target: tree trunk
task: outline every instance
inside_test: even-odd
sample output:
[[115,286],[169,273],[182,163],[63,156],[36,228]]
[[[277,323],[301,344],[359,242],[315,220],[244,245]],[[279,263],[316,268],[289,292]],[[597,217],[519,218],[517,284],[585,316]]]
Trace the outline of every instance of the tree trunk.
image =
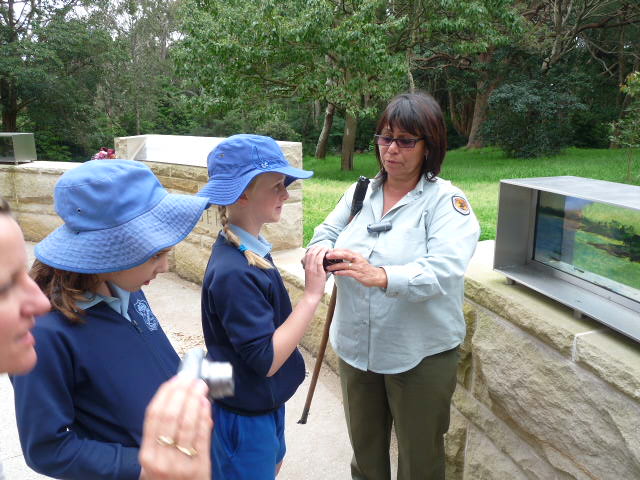
[[413,75],[411,69],[411,58],[412,54],[410,49],[407,49],[406,57],[407,77],[409,88],[410,93],[415,93],[415,83]]
[[332,126],[335,109],[335,105],[331,103],[328,103],[325,114],[325,116],[322,130],[320,134],[316,148],[315,155],[316,158],[320,158],[322,159],[326,157],[328,141],[330,132]]
[[469,98],[463,97],[462,100],[455,99],[453,91],[450,87],[448,90],[448,96],[449,112],[452,124],[457,133],[468,138],[471,130],[474,110],[474,102]]
[[136,128],[136,135],[141,135],[141,126],[140,109],[138,99],[136,98],[135,104],[135,108]]
[[15,132],[17,128],[17,116],[18,112],[17,97],[15,87],[12,81],[6,78],[0,79],[0,99],[2,107],[2,130],[6,132]]
[[312,104],[312,117],[313,125],[316,129],[319,125],[319,120],[321,113],[321,102],[318,100],[314,100]]
[[495,83],[492,83],[486,80],[478,80],[477,85],[476,98],[475,102],[472,122],[467,145],[465,147],[470,149],[481,148],[484,146],[484,141],[481,136],[481,128],[485,121],[487,116],[488,104],[488,100],[492,92],[495,88]]
[[352,114],[348,112],[345,112],[345,124],[342,142],[342,151],[341,170],[345,171],[349,171],[353,170],[353,157],[357,125],[357,118]]
[[14,111],[8,111],[3,109],[2,116],[2,124],[3,131],[8,132],[15,132],[17,129],[17,114],[14,109]]

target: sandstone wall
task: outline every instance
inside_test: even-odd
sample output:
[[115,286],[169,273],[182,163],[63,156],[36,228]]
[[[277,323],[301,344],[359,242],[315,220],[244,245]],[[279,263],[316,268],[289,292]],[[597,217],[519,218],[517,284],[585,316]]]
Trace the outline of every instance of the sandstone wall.
[[572,311],[519,285],[507,285],[503,277],[491,270],[491,258],[474,258],[467,276],[465,313],[468,327],[467,338],[462,348],[458,387],[454,396],[451,427],[447,441],[449,479],[527,479],[546,480],[582,479],[625,480],[640,479],[640,345],[592,320],[574,318]]
[[[24,231],[26,240],[39,241],[62,223],[55,212],[53,204],[53,191],[55,183],[64,172],[80,164],[69,162],[39,162],[16,165],[0,165],[0,194],[9,201]],[[195,282],[200,282],[205,270],[211,247],[220,228],[217,219],[216,207],[207,210],[191,234],[173,250],[172,269],[185,278]],[[277,224],[266,225],[262,233],[268,241],[273,244],[274,251],[284,250],[299,247],[302,242],[302,182],[298,181],[289,186],[290,197],[284,206],[282,220]],[[173,193],[194,194],[207,182],[206,158],[201,160],[202,166],[198,166],[145,161],[167,189]],[[290,164],[302,168],[302,145],[297,142],[278,142]]]
[[39,241],[50,232],[62,224],[54,209],[53,202],[53,188],[59,177],[66,171],[78,165],[74,163],[39,161],[17,165],[0,165],[0,194],[9,201],[16,217],[20,224],[27,240]]

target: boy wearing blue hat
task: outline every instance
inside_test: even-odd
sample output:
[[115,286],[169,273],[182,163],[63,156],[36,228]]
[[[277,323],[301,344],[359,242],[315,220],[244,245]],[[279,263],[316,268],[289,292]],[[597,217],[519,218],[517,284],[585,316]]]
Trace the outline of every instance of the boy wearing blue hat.
[[305,257],[305,289],[301,299],[293,310],[287,291],[270,255],[271,245],[259,234],[263,224],[279,221],[284,204],[288,197],[287,186],[295,180],[309,177],[314,173],[289,166],[276,142],[268,137],[243,134],[230,137],[218,145],[208,156],[209,183],[198,193],[217,206],[223,229],[215,242],[203,281],[202,298],[202,320],[205,340],[211,360],[231,362],[234,368],[235,396],[214,402],[213,477],[217,480],[273,480],[278,471],[286,450],[284,436],[284,404],[294,393],[305,377],[304,363],[297,346],[313,317],[324,292],[326,277],[322,264],[322,249],[310,248]]
[[[177,372],[179,359],[148,304],[141,287],[168,269],[167,253],[193,229],[207,204],[206,200],[194,196],[169,194],[145,164],[124,160],[97,160],[88,162],[64,174],[56,185],[54,195],[55,209],[65,222],[35,247],[36,259],[31,274],[52,304],[52,311],[38,318],[33,334],[36,340],[37,365],[31,373],[13,378],[19,435],[26,463],[34,470],[55,478],[84,480],[102,478],[123,480],[145,478],[138,460],[145,409],[159,386]],[[188,455],[195,455],[192,445],[185,445],[182,451]]]

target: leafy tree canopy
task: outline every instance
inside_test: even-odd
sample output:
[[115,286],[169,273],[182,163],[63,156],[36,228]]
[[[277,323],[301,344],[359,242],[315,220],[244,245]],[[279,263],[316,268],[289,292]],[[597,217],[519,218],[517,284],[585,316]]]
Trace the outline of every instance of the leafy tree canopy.
[[377,0],[337,3],[327,0],[271,0],[256,2],[211,0],[203,4],[195,0],[187,0],[182,31],[185,35],[177,55],[180,74],[196,81],[201,93],[199,100],[207,109],[244,102],[250,106],[258,99],[295,97],[328,101],[343,109],[359,114],[370,113],[369,106],[362,103],[362,95],[386,99],[401,88],[398,79],[403,76],[403,54],[389,52],[388,41],[390,34],[403,28],[404,20],[385,14],[385,2]]

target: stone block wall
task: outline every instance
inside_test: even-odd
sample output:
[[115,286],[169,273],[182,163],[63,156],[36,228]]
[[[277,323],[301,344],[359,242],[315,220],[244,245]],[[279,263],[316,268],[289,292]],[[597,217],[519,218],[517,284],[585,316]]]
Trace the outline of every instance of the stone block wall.
[[26,240],[39,241],[50,232],[62,224],[54,209],[53,202],[53,188],[59,177],[66,171],[78,165],[74,163],[40,161],[16,165],[0,165],[0,194],[10,203],[15,215],[23,230]]
[[[0,165],[0,194],[9,201],[24,232],[26,240],[39,241],[55,228],[62,224],[53,207],[53,192],[55,183],[64,172],[81,164],[68,162],[47,162],[40,161],[17,165]],[[204,274],[212,245],[220,228],[217,218],[217,209],[213,207],[206,211],[192,233],[182,242],[174,248],[171,261],[172,270],[188,280],[200,282]],[[262,233],[268,241],[273,244],[274,251],[284,250],[299,247],[302,242],[302,182],[298,181],[289,186],[290,197],[284,206],[281,221],[277,224],[267,224]],[[202,166],[145,161],[167,189],[173,193],[194,194],[208,181],[206,158],[201,160]],[[279,142],[282,149],[289,163],[297,167],[302,167],[302,145],[297,142]]]
[[545,480],[576,479],[628,480],[640,478],[640,345],[602,325],[589,319],[575,319],[572,311],[522,286],[506,284],[503,276],[492,271],[490,260],[474,260],[467,275],[465,292],[466,300],[467,339],[462,347],[457,386],[453,402],[451,427],[447,435],[448,479],[496,479],[529,479]]

